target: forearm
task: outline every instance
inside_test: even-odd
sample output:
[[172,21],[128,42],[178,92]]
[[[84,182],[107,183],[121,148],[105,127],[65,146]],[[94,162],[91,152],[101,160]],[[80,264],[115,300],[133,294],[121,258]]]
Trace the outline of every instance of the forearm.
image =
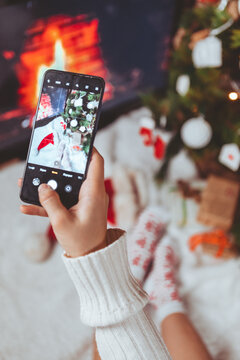
[[120,360],[124,359],[131,360],[161,360],[169,360],[170,358],[169,354],[162,340],[160,335],[151,319],[148,318],[144,310],[141,310],[125,320],[114,325],[96,328],[96,340],[98,349],[101,359],[107,359]]
[[143,310],[148,300],[147,295],[132,276],[130,272],[127,257],[125,239],[124,234],[119,240],[106,248],[86,256],[75,259],[70,259],[64,258],[65,264],[78,292],[80,300],[80,315],[82,322],[90,326],[96,327],[96,339],[100,355],[102,359],[145,359],[170,359],[167,351],[159,335],[152,322],[148,319]]

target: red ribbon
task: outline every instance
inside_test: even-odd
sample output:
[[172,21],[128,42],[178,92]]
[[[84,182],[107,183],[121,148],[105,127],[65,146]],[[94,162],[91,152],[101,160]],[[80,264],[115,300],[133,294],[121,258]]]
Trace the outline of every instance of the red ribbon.
[[159,135],[158,135],[155,137],[152,129],[146,128],[147,127],[142,127],[141,129],[140,127],[139,134],[145,139],[143,139],[145,147],[146,146],[153,146],[154,148],[154,154],[155,158],[160,159],[164,158],[166,145],[165,143]]

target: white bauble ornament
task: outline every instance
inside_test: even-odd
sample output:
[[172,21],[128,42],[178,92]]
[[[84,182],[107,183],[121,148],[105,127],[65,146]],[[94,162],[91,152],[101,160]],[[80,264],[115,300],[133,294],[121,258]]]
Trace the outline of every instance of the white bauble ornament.
[[175,182],[179,180],[183,180],[188,181],[193,179],[197,177],[198,175],[197,167],[193,161],[188,155],[186,150],[181,150],[176,156],[171,159],[168,167],[167,176],[167,180],[173,182]]
[[73,110],[70,108],[69,110],[69,114],[71,114]]
[[214,67],[221,67],[222,65],[222,44],[221,40],[214,36],[208,36],[207,38],[198,41],[195,46],[192,53],[192,58],[194,65],[197,68]]
[[93,109],[94,107],[93,101],[92,101],[88,103],[87,106],[88,109]]
[[79,97],[76,101],[75,99],[74,106],[77,107],[81,107],[83,105],[83,101],[81,97]]
[[86,119],[87,121],[91,122],[93,118],[93,115],[91,114],[87,114]]
[[140,120],[140,126],[148,129],[154,129],[155,127],[155,120],[154,122],[153,118],[149,117],[142,117]]
[[85,126],[81,126],[79,130],[81,131],[79,132],[85,132],[86,129]]
[[237,144],[233,143],[231,144],[224,144],[222,148],[219,155],[219,162],[229,168],[233,171],[237,171],[239,169],[240,163],[240,152],[238,147]]
[[181,96],[185,96],[189,90],[190,86],[190,78],[189,76],[185,74],[186,75],[180,75],[177,80],[176,85],[176,90]]
[[70,123],[71,127],[76,127],[78,125],[78,121],[75,119],[73,119],[73,121],[72,119]]
[[203,148],[208,145],[211,140],[212,136],[212,129],[208,122],[201,116],[198,116],[200,117],[190,119],[184,123],[181,129],[181,138],[184,144],[190,148],[195,149],[199,149]]

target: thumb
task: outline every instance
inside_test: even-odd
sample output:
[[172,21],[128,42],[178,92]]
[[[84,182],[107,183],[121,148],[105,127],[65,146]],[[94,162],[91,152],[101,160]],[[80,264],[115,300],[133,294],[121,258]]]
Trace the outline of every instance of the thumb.
[[58,228],[62,225],[66,226],[66,224],[69,219],[69,213],[67,209],[62,204],[58,194],[48,185],[46,184],[41,184],[38,189],[39,193],[39,199],[41,204],[46,211],[49,217],[51,223],[53,227],[58,227]]

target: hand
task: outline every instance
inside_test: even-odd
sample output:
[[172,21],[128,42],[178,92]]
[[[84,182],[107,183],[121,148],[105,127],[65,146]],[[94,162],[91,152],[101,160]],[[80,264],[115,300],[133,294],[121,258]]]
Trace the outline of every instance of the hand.
[[[58,241],[69,256],[76,257],[84,255],[94,250],[104,247],[105,240],[106,236],[107,224],[108,197],[105,190],[104,181],[104,160],[94,147],[89,167],[87,178],[83,183],[79,195],[79,202],[68,211],[63,205],[60,200],[59,195],[46,184],[39,185],[39,198],[42,208],[34,205],[21,205],[20,210],[25,214],[43,216],[48,216]],[[23,182],[20,178],[19,185]]]

